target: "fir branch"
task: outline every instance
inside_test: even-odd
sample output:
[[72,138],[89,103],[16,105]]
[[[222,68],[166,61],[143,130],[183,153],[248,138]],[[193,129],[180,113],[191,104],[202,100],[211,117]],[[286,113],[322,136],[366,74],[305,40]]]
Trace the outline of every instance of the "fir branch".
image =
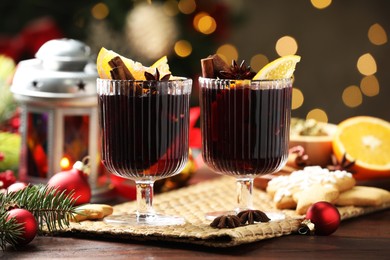
[[13,193],[8,193],[3,201],[3,205],[11,205],[16,204],[18,207],[23,208],[31,212],[37,220],[40,233],[45,226],[49,232],[55,231],[59,229],[63,229],[65,226],[69,226],[70,219],[76,211],[76,207],[74,206],[75,200],[73,197],[74,192],[73,191],[68,194],[64,191],[60,191],[55,188],[44,185],[34,185]]
[[[7,243],[13,245],[14,247],[17,243],[17,240],[20,240],[22,237],[23,227],[23,223],[17,223],[15,219],[12,219],[7,221],[8,213],[7,211],[2,208],[0,210],[0,247],[3,251],[6,249]],[[2,195],[4,194],[0,194],[0,200],[3,200]]]

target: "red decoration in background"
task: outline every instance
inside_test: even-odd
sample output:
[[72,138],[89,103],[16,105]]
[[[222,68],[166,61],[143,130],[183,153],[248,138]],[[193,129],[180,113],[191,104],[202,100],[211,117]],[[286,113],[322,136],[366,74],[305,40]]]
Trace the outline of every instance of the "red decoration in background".
[[85,166],[82,162],[76,162],[71,170],[59,172],[49,179],[48,183],[48,187],[58,188],[59,191],[63,191],[67,194],[74,190],[73,199],[77,199],[74,204],[75,206],[85,204],[90,202],[91,198],[91,188],[88,182],[88,175],[84,172]]
[[[200,107],[190,107],[189,140],[189,146],[193,149],[197,149],[201,148],[201,133],[200,129],[195,126],[200,116]],[[111,182],[115,188],[116,192],[121,196],[127,199],[132,200],[136,200],[136,189],[133,181],[111,174]],[[195,161],[197,161],[196,159],[195,157]]]
[[32,58],[41,46],[46,42],[53,39],[62,38],[63,34],[60,29],[52,18],[48,17],[44,17],[32,21],[26,25],[19,35],[13,36],[8,36],[0,35],[0,53],[8,56],[12,58],[17,62],[25,58]]

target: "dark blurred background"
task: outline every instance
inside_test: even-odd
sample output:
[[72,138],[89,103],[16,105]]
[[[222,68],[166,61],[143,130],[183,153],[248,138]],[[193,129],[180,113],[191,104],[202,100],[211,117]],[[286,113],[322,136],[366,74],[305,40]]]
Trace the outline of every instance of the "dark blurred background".
[[[32,58],[41,45],[48,40],[61,37],[78,39],[87,43],[96,55],[101,47],[106,47],[132,59],[141,61],[145,65],[150,65],[161,56],[167,55],[173,74],[191,77],[196,80],[200,72],[200,59],[217,52],[230,63],[231,59],[244,60],[256,71],[270,61],[282,55],[297,54],[303,58],[296,68],[293,101],[293,116],[337,123],[349,117],[357,115],[371,115],[390,121],[390,44],[388,38],[390,31],[390,1],[386,0],[249,0],[176,0],[157,1],[105,0],[100,1],[84,0],[22,0],[18,1],[2,0],[0,4],[0,53],[12,57],[16,63],[24,59]],[[192,101],[192,105],[197,105],[197,87],[195,83]]]

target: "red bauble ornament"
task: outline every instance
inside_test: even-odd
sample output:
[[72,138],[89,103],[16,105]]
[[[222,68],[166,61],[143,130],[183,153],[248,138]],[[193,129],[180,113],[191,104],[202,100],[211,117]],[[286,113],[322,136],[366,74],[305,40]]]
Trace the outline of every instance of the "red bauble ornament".
[[13,218],[15,218],[17,223],[23,223],[23,231],[21,235],[21,239],[16,240],[18,246],[19,245],[25,245],[32,241],[35,237],[37,233],[38,229],[38,225],[36,220],[33,214],[27,210],[23,209],[15,208],[17,209],[13,209],[8,212],[9,214],[7,218],[7,221]]
[[91,199],[91,188],[88,182],[88,175],[84,172],[85,166],[82,162],[79,161],[74,164],[72,169],[68,171],[63,171],[56,174],[49,180],[48,185],[50,187],[54,187],[61,191],[65,191],[66,194],[68,194],[72,191],[74,191],[73,198],[75,201],[74,205],[79,205],[89,203]]
[[307,211],[306,216],[306,220],[310,220],[310,222],[314,224],[314,233],[317,235],[329,235],[335,232],[339,226],[341,221],[339,212],[337,208],[329,202],[322,201],[313,204]]
[[22,182],[18,182],[11,184],[7,189],[8,192],[17,192],[17,191],[25,189],[28,185],[26,183]]

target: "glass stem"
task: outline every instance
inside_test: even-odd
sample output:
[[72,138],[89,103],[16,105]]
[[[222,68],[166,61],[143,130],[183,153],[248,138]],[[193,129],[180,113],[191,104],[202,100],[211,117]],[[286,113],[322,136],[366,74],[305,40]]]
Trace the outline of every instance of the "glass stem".
[[152,181],[136,181],[136,189],[137,195],[136,193],[137,203],[137,218],[140,220],[148,218],[155,216],[155,212],[153,208],[153,186],[154,182]]
[[249,209],[253,209],[253,198],[252,194],[253,190],[253,178],[247,177],[245,178],[237,178],[236,182],[237,196],[237,206],[235,210],[236,212],[237,213],[241,211]]

